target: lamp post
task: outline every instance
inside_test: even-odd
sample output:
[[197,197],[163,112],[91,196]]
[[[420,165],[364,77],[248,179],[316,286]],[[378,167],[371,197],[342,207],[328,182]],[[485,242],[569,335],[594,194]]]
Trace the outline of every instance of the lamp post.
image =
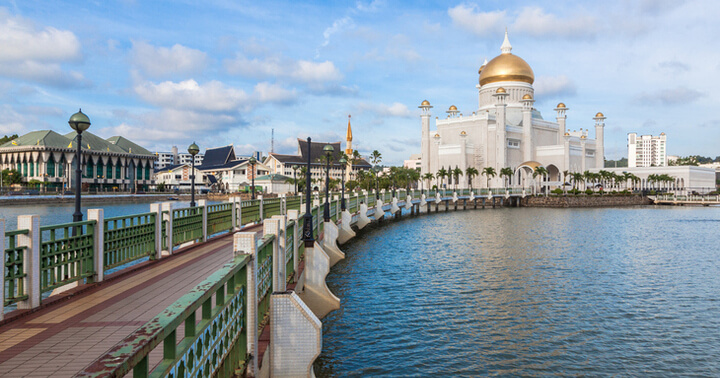
[[329,174],[330,164],[334,150],[333,146],[328,144],[323,149],[326,159],[326,182],[324,214],[324,221],[329,223],[330,219],[329,194]]
[[195,207],[195,166],[194,168],[195,162],[195,156],[201,151],[194,141],[188,148],[188,152],[192,155],[191,168],[191,198],[190,207]]
[[306,248],[312,248],[314,244],[313,225],[311,209],[311,138],[307,137],[307,150],[306,191],[306,209],[303,222],[303,238]]
[[298,165],[293,165],[292,167],[293,171],[293,175],[295,187],[295,191],[294,194],[297,195],[298,191],[298,185],[296,173],[297,173]]
[[76,177],[75,200],[75,211],[73,215],[73,222],[78,222],[82,221],[83,215],[81,211],[81,172],[82,174],[81,157],[82,132],[88,129],[91,124],[89,118],[80,110],[71,116],[68,122],[71,128],[76,131],[77,135],[76,164],[75,179]]
[[339,160],[339,162],[342,166],[341,187],[341,211],[345,211],[346,209],[346,204],[344,195],[345,183],[345,172],[347,161],[344,157]]
[[251,186],[251,190],[252,196],[251,194],[251,199],[255,200],[255,187],[254,183],[255,171],[255,165],[257,161],[256,160],[254,156],[249,159],[249,163],[251,166],[251,181],[252,179]]
[[376,176],[376,200],[379,200],[379,171],[376,165],[374,169]]

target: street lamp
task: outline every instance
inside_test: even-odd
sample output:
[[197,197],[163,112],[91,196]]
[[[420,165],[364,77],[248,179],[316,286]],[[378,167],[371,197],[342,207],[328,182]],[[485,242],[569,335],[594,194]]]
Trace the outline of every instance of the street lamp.
[[295,193],[293,194],[297,195],[298,191],[298,184],[296,175],[298,167],[298,165],[294,165],[292,166],[294,177],[293,175],[295,187]]
[[312,248],[314,242],[313,227],[313,223],[311,209],[311,146],[311,138],[307,137],[307,146],[306,187],[306,192],[305,190],[306,197],[305,201],[306,207],[303,223],[303,238],[306,248]]
[[254,183],[255,171],[255,165],[257,162],[254,156],[253,156],[249,159],[249,163],[251,166],[251,181],[252,179],[251,188],[251,192],[252,194],[251,199],[255,200],[255,187]]
[[346,204],[344,195],[345,183],[345,172],[347,161],[344,157],[339,160],[339,162],[342,166],[341,187],[341,211],[345,211],[346,209]]
[[376,177],[376,200],[379,200],[379,170],[377,166],[375,166],[374,169]]
[[329,223],[330,219],[329,196],[329,174],[330,164],[334,150],[333,146],[328,144],[323,149],[326,159],[326,186],[325,195],[326,193],[324,212],[324,221]]
[[192,167],[191,172],[191,198],[190,207],[195,207],[195,166],[194,168],[195,162],[195,156],[199,153],[200,149],[194,141],[188,148],[188,153],[190,153],[192,157],[191,166]]
[[81,155],[82,133],[90,127],[91,123],[88,117],[80,110],[71,116],[68,122],[71,128],[76,131],[77,135],[76,164],[76,169],[75,176],[76,180],[75,197],[75,211],[73,215],[73,222],[78,222],[82,221],[83,215],[81,211],[81,174],[82,170],[81,163]]

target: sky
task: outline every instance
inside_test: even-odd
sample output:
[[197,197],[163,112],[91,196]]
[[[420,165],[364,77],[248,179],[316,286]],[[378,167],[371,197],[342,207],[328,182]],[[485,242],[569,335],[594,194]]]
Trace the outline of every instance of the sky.
[[63,134],[71,131],[66,120],[81,107],[93,122],[89,131],[104,138],[120,134],[153,151],[168,151],[175,145],[182,151],[193,142],[204,148],[234,144],[237,153],[270,152],[273,128],[275,153],[297,153],[297,137],[326,142],[344,141],[348,117],[352,114],[353,146],[365,157],[373,150],[381,151],[384,164],[397,165],[420,150],[420,103],[426,99],[433,105],[433,116],[443,117],[451,104],[467,115],[477,110],[477,72],[483,61],[499,55],[506,27],[514,53],[528,62],[535,72],[535,106],[546,119],[555,121],[554,105],[563,101],[568,107],[568,129],[594,129],[592,117],[600,110],[607,117],[605,131],[606,159],[627,157],[627,133],[668,134],[668,155],[720,156],[720,105],[714,93],[720,85],[719,1],[714,0],[554,1],[396,2],[390,0],[310,2],[207,0],[201,1],[146,1],[136,0],[68,1],[0,0],[0,135],[51,129]]

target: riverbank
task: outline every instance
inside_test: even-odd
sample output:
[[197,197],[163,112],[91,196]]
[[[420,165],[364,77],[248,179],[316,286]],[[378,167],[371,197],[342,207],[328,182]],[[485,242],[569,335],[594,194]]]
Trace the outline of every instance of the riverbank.
[[652,201],[648,197],[637,195],[629,195],[625,196],[615,195],[607,195],[599,196],[593,195],[589,196],[585,195],[578,196],[574,195],[563,196],[528,196],[521,201],[521,207],[536,207],[559,208],[574,208],[597,207],[613,207],[634,206],[651,205]]
[[[82,197],[83,204],[122,203],[140,203],[161,202],[169,200],[171,198],[182,201],[186,201],[190,200],[190,195],[176,195],[168,193],[169,194],[106,194],[96,195],[84,194]],[[0,206],[24,205],[33,204],[51,204],[74,203],[75,197],[72,195],[30,195],[26,196],[4,196],[0,197]],[[206,199],[208,195],[195,195],[196,200],[201,199]]]

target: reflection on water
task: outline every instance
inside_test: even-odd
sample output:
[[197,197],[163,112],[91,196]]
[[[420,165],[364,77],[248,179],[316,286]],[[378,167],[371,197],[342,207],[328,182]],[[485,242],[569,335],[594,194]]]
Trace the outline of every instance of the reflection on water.
[[347,258],[336,265],[328,277],[328,285],[341,299],[341,308],[323,320],[323,353],[314,366],[318,376],[416,376],[439,375],[465,376],[494,375],[660,375],[679,374],[720,375],[720,279],[719,246],[720,208],[649,207],[613,209],[503,209],[453,212],[388,223],[380,229],[366,232],[343,247]]

